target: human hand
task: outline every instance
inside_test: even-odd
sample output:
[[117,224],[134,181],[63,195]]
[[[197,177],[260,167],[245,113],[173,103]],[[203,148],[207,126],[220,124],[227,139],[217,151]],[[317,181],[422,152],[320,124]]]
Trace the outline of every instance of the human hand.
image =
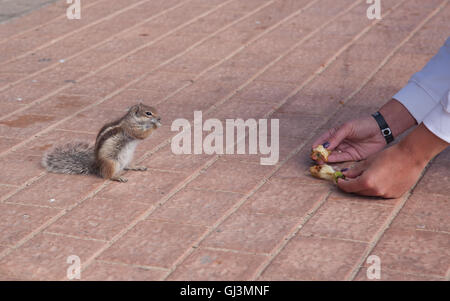
[[[319,137],[313,144],[312,149],[321,144],[329,150],[336,150],[328,158],[328,162],[358,161],[364,159],[381,150],[386,146],[386,142],[380,131],[378,124],[372,116],[351,121],[346,123],[340,127],[331,129]],[[392,99],[383,106],[379,110],[389,125],[395,138],[416,124],[415,120],[409,112],[399,101]]]
[[396,198],[401,196],[416,183],[426,163],[422,164],[418,164],[409,156],[405,152],[399,145],[395,145],[379,153],[374,155],[363,161],[359,162],[354,166],[343,173],[347,180],[339,179],[337,184],[343,191],[368,196],[376,196],[386,198]]
[[338,179],[338,185],[343,191],[369,196],[376,196],[386,198],[395,198],[399,197],[409,190],[418,180],[422,171],[430,160],[436,155],[445,149],[449,144],[437,137],[422,124],[398,144],[368,158],[368,159],[358,163],[353,167],[343,173],[346,179]]
[[313,144],[313,148],[321,144],[329,150],[334,150],[328,157],[328,162],[358,161],[366,158],[382,149],[386,146],[386,142],[380,131],[378,124],[372,116],[354,120],[345,123],[339,127],[330,129],[319,137]]

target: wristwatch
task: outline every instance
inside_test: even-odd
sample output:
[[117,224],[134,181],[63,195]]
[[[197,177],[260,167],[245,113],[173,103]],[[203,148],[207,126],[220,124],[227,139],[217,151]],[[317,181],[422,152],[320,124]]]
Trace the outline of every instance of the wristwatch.
[[390,128],[384,118],[381,114],[380,112],[377,112],[373,114],[372,115],[378,124],[381,130],[381,132],[386,141],[387,144],[392,143],[390,142],[394,141],[394,137]]

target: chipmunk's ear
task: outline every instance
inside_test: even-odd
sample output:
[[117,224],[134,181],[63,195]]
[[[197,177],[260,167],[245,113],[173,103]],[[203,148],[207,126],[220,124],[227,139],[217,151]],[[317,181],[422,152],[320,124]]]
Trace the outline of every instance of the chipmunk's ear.
[[129,112],[133,114],[137,114],[140,109],[140,104],[139,104],[132,106],[129,111]]

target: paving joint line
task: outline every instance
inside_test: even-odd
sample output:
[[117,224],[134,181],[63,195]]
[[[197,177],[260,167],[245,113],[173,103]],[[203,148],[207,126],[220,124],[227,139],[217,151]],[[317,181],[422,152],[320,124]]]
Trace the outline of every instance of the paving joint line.
[[[286,234],[274,248],[270,253],[270,255],[267,260],[266,260],[258,267],[254,273],[250,278],[253,281],[260,277],[267,267],[272,263],[274,259],[297,234],[304,226],[314,215],[326,202],[330,192],[329,192],[316,202],[314,204],[308,212],[308,213],[303,216],[300,220],[300,222],[296,224],[292,230]],[[302,149],[304,145],[298,150],[299,151]]]
[[[123,91],[128,87],[144,78],[153,72],[157,68],[155,68],[125,85],[121,88],[109,94],[98,101],[94,102],[73,114],[56,122],[45,129],[35,134],[5,151],[0,153],[0,157],[12,152],[29,142],[34,140],[44,133],[45,133],[51,130],[80,113],[86,111],[95,106],[102,103]],[[205,13],[198,16],[168,32],[160,37],[150,42],[143,45],[113,61],[118,61],[130,55],[130,54],[140,50],[161,40],[182,28],[190,24],[207,15],[212,13],[220,8],[224,5],[235,0],[228,0],[222,4],[222,5],[210,10]],[[0,118],[2,120],[15,113],[20,112],[30,107],[35,104],[38,104],[51,97],[63,90],[73,85],[71,84],[67,84],[46,95],[46,96],[34,101],[25,107],[11,113]],[[96,72],[92,72],[79,79],[83,80],[98,73]],[[96,71],[101,71],[113,65],[113,63],[109,63]],[[171,62],[172,58],[157,66],[160,67]]]
[[[17,33],[10,36],[1,40],[0,39],[0,44],[8,42],[8,40],[12,38],[16,38],[29,32],[35,31],[36,29],[41,28],[54,22],[59,19],[62,19],[67,17],[63,14],[64,15],[59,15],[51,20],[33,27]],[[101,0],[96,2],[87,4],[82,7],[86,9],[97,4],[103,0]],[[44,8],[42,6],[41,9],[49,8],[48,7],[48,6]],[[0,25],[6,24],[8,23],[0,23]],[[105,2],[107,1],[109,0],[105,0]],[[54,2],[53,5],[55,5]]]
[[[38,51],[47,47],[68,37],[79,33],[79,32],[99,24],[103,22],[111,19],[117,16],[143,4],[152,1],[150,0],[143,0],[135,3],[129,6],[127,6],[121,9],[94,21],[74,30],[59,36],[39,46],[8,60],[0,62],[0,66],[25,57],[34,52]],[[187,0],[190,1],[192,0]]]
[[[92,45],[76,53],[65,58],[65,62],[71,60],[80,56],[87,52],[104,45],[118,37],[122,36],[147,23],[152,21],[157,18],[179,8],[180,7],[188,3],[193,0],[186,0],[172,7],[166,9],[136,24],[117,33],[102,41]],[[0,92],[1,92],[17,85],[18,84],[23,82],[44,72],[61,66],[61,63],[54,63],[22,78],[13,82],[0,87]],[[91,71],[77,79],[77,81],[82,81],[85,77],[89,77],[91,73],[95,74],[95,71]],[[28,106],[36,102],[39,103],[38,99],[24,106]],[[67,87],[72,84],[68,83],[62,87]],[[147,45],[155,40],[142,44]],[[19,111],[19,112],[23,109],[20,109],[13,112]],[[104,66],[109,66],[110,62]],[[4,116],[12,115],[10,113]],[[0,119],[4,119],[3,115]],[[158,40],[160,37],[154,39]],[[120,60],[123,56],[119,57]],[[150,0],[146,0],[147,3]]]

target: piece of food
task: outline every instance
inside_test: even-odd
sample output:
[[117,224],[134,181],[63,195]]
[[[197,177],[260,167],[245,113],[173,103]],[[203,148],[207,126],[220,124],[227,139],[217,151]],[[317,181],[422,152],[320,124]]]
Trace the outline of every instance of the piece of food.
[[322,145],[320,145],[318,146],[312,150],[311,157],[312,160],[316,161],[321,160],[325,162],[329,161],[328,160],[328,157],[331,153],[332,152],[328,150]]
[[345,179],[345,176],[340,171],[336,171],[330,166],[326,164],[322,164],[324,165],[317,165],[310,167],[310,172],[314,177],[327,180],[332,181],[337,183],[338,179],[341,178]]

